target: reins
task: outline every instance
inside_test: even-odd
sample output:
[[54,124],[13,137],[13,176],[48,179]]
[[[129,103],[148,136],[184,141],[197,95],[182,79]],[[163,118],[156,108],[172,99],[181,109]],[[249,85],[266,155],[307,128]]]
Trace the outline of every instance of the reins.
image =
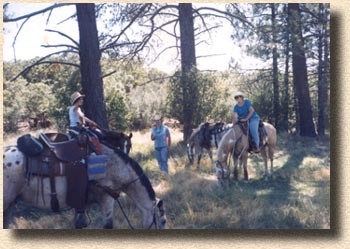
[[[95,186],[101,188],[103,192],[107,193],[109,195],[115,200],[117,201],[118,205],[122,212],[122,213],[130,228],[130,229],[134,230],[135,229],[133,225],[131,223],[122,205],[119,200],[120,194],[119,196],[119,191],[124,188],[125,188],[139,180],[143,175],[144,177],[144,173],[126,184],[123,184],[119,189],[115,190],[107,186],[104,186],[100,184],[97,182],[96,181]],[[151,228],[153,224],[157,225],[154,208],[153,209],[153,218],[152,222],[147,229],[149,229]]]

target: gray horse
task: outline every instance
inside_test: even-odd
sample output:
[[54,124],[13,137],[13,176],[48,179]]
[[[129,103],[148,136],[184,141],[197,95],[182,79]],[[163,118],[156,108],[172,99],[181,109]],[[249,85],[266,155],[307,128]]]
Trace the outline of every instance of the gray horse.
[[[224,135],[232,126],[232,124],[225,125],[221,122],[218,122],[214,124],[204,123],[200,124],[192,133],[190,137],[187,142],[187,153],[191,166],[194,161],[194,154],[198,155],[197,156],[197,172],[200,168],[200,162],[202,154],[202,149],[205,148],[208,152],[214,170],[215,168],[214,160],[211,149],[215,147],[218,148],[219,143]],[[193,148],[195,149],[195,154],[193,149]]]
[[[142,228],[146,229],[151,228],[166,228],[166,218],[163,206],[163,201],[157,198],[149,180],[138,163],[119,150],[113,150],[103,145],[104,154],[107,156],[107,173],[105,177],[98,181],[89,191],[89,195],[93,195],[95,199],[100,205],[105,218],[105,223],[104,228],[114,228],[113,217],[115,198],[119,193],[123,192],[128,195],[140,210],[142,215]],[[33,176],[28,179],[25,175],[27,157],[14,146],[8,146],[4,148],[3,169],[3,184],[4,190],[3,197],[4,219],[9,219],[9,211],[12,203],[19,197],[23,199],[28,205],[43,209],[50,210],[50,181],[48,177],[44,178],[37,176]],[[55,176],[57,198],[62,209],[69,207],[66,202],[67,184],[65,176]],[[9,224],[4,223],[4,227]]]

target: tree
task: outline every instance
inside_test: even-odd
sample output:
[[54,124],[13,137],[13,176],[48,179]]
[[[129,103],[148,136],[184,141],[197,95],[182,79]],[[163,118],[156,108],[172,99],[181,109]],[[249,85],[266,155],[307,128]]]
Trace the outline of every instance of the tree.
[[86,111],[86,115],[94,120],[103,128],[108,128],[107,116],[103,92],[103,85],[100,61],[101,55],[100,53],[95,13],[95,4],[83,4],[77,3],[76,5],[79,29],[80,41],[80,48],[79,52],[80,58],[80,63],[81,81],[84,94],[86,94],[87,98],[85,98],[84,105]]
[[279,127],[280,117],[280,110],[279,105],[280,107],[279,98],[279,94],[278,67],[278,63],[277,58],[278,60],[277,47],[277,34],[276,15],[275,4],[271,3],[270,5],[271,9],[271,13],[272,33],[272,47],[273,45],[272,54],[272,58],[273,64],[272,62],[273,68],[272,66],[273,74],[273,89],[274,95],[273,93],[274,99],[273,103],[274,109],[273,107],[274,113],[275,123],[275,127],[278,131]]
[[299,121],[300,129],[300,135],[312,137],[316,136],[315,125],[314,127],[311,102],[308,82],[307,71],[306,58],[304,45],[304,41],[302,33],[300,11],[299,4],[289,3],[288,6],[289,12],[289,16],[291,27],[292,44],[293,72],[293,80],[296,94],[298,102],[298,111],[300,119]]
[[[76,4],[80,38],[80,43],[78,43],[72,38],[61,32],[53,30],[46,30],[49,32],[54,32],[68,39],[74,45],[65,44],[61,44],[49,46],[47,47],[66,47],[67,49],[52,53],[40,59],[20,72],[15,78],[26,75],[33,67],[42,64],[64,64],[76,66],[80,68],[81,72],[82,88],[87,97],[84,105],[87,116],[97,122],[101,127],[108,128],[105,104],[104,103],[102,77],[100,65],[100,54],[98,37],[96,24],[95,9],[95,4]],[[63,4],[54,4],[46,8],[27,14],[17,17],[9,17],[5,14],[4,22],[14,22],[24,20],[19,29],[17,34],[20,32],[25,23],[32,17],[43,13],[50,12],[57,8],[71,4],[61,3]],[[68,52],[79,53],[80,57],[80,66],[73,63],[61,61],[45,60],[57,54],[67,53]],[[47,20],[49,21],[50,14]],[[16,36],[14,42],[14,44],[17,36]]]
[[184,140],[187,140],[190,136],[192,132],[192,127],[194,106],[196,105],[194,100],[197,93],[196,84],[193,82],[196,81],[196,63],[195,48],[194,27],[192,11],[192,3],[179,3],[179,19],[180,27],[181,49],[181,66],[182,72],[181,79],[181,83],[183,91],[183,111],[184,133]]
[[325,8],[324,4],[321,3],[318,5],[319,9],[318,18],[319,23],[318,32],[318,116],[317,129],[318,135],[323,136],[325,135],[325,121],[328,119],[326,113],[325,109],[327,105],[328,99],[328,59],[328,50],[329,52],[328,43],[328,34],[327,36],[328,21],[327,8]]

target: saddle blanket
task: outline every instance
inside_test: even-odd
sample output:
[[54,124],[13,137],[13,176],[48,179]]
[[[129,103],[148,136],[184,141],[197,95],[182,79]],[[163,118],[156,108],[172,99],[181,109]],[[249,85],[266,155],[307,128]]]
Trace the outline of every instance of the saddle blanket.
[[90,154],[87,159],[88,167],[88,176],[89,180],[97,180],[101,179],[105,177],[107,172],[106,171],[106,155],[98,155]]

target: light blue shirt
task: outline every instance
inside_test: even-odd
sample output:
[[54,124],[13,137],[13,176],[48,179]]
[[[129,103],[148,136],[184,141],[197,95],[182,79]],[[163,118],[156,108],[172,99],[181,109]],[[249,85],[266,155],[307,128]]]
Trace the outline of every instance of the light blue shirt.
[[[245,118],[247,117],[249,113],[249,109],[252,104],[250,100],[246,99],[245,98],[244,103],[242,106],[240,106],[237,104],[234,106],[233,111],[234,113],[235,111],[238,115],[238,118],[241,119]],[[254,111],[253,116],[252,114],[251,119],[259,119],[259,118],[258,114]]]
[[154,141],[154,146],[155,148],[159,148],[166,147],[167,145],[167,137],[170,137],[170,133],[168,127],[167,127],[164,125],[159,125],[161,126],[152,128],[151,135],[154,136],[155,140]]

